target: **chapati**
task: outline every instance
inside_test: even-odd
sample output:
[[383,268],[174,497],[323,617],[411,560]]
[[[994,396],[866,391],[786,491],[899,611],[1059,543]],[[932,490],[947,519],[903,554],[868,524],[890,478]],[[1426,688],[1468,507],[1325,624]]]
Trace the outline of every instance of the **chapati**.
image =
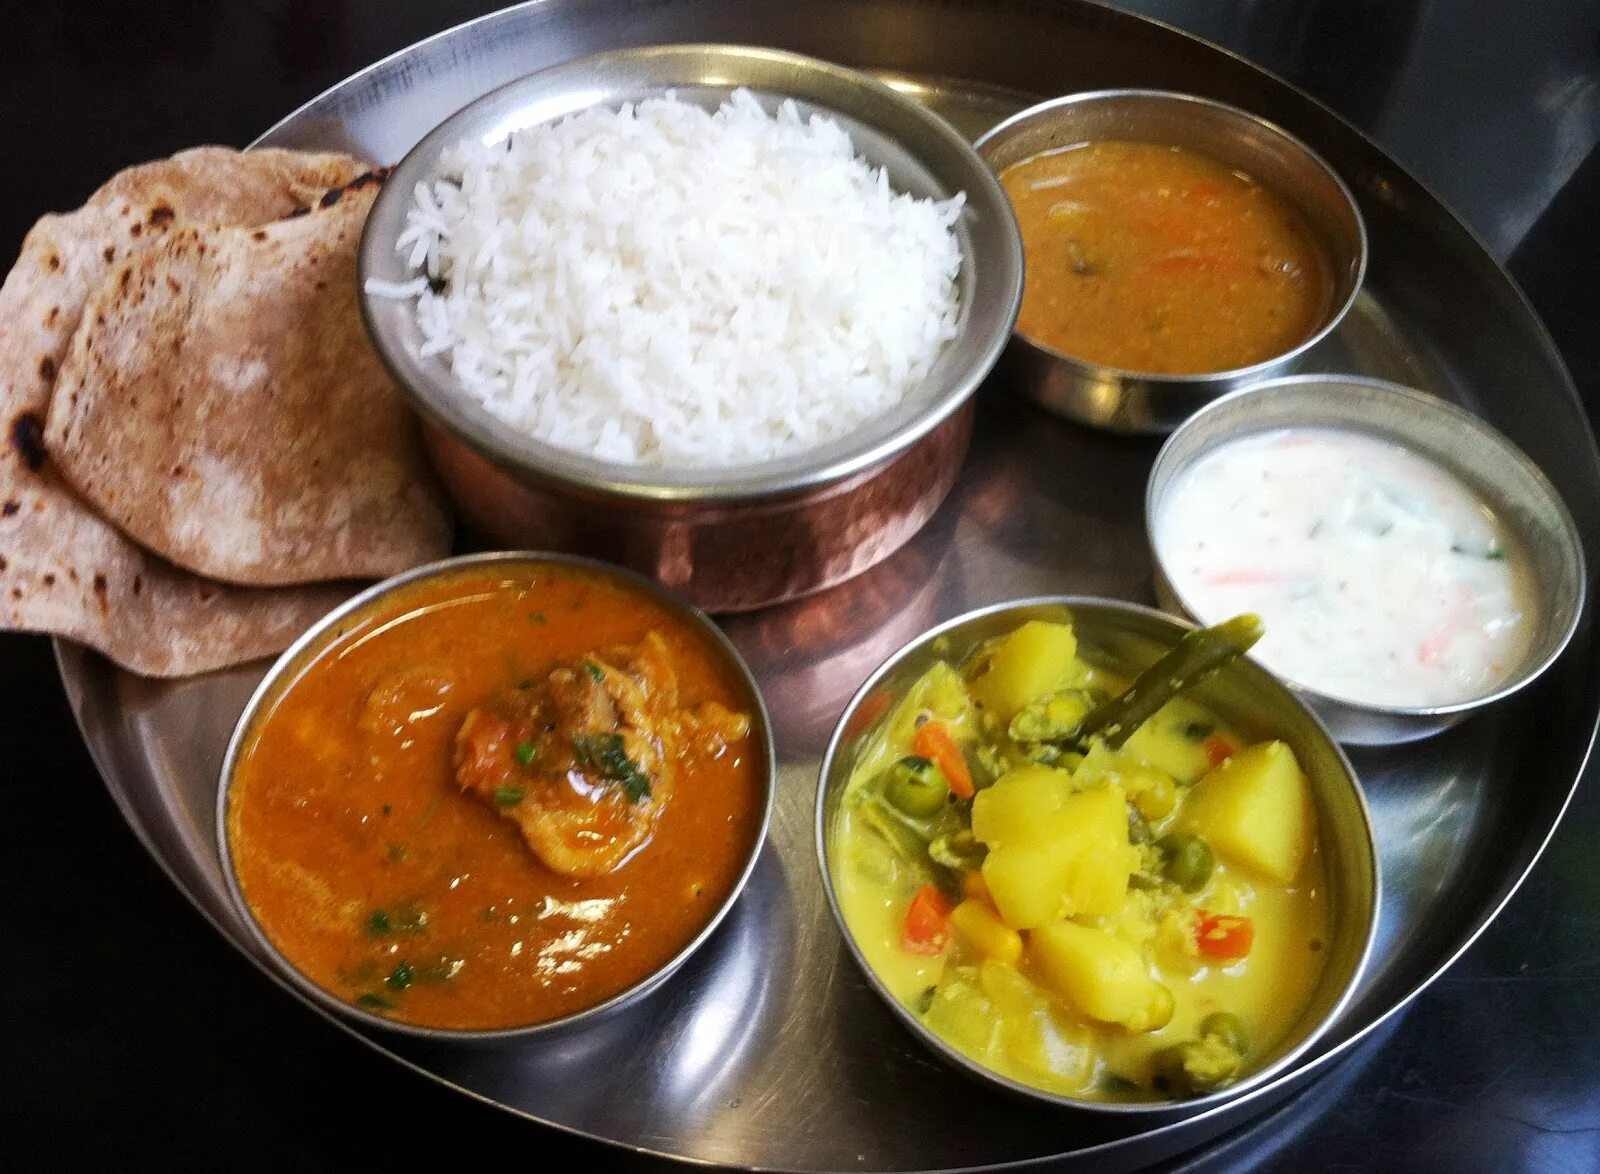
[[343,156],[267,151],[244,153],[209,146],[121,172],[75,212],[43,217],[25,239],[17,262],[0,288],[0,620],[9,628],[58,634],[93,646],[130,671],[153,676],[177,676],[203,672],[277,652],[351,590],[340,584],[288,591],[239,590],[194,577],[143,551],[90,509],[51,468],[43,446],[44,423],[55,379],[90,294],[110,269],[188,224],[265,223],[291,214],[362,171],[360,163]]
[[375,354],[360,319],[355,251],[381,178],[369,173],[321,197],[306,214],[263,225],[190,227],[171,232],[160,245],[114,268],[98,286],[62,364],[45,432],[45,445],[60,471],[97,510],[146,547],[199,574],[243,585],[295,584],[335,578],[385,576],[445,555],[450,545],[451,521],[422,448],[417,421]]

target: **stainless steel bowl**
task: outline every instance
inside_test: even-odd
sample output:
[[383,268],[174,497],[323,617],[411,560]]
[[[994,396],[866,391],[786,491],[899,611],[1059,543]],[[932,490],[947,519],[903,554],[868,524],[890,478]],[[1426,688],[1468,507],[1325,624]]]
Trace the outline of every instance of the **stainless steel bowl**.
[[1315,709],[1340,741],[1363,746],[1415,740],[1443,730],[1474,711],[1509,696],[1532,682],[1560,655],[1575,630],[1585,602],[1586,576],[1581,539],[1561,497],[1537,466],[1503,435],[1464,409],[1427,394],[1392,383],[1352,376],[1308,375],[1281,378],[1235,392],[1201,411],[1169,437],[1150,470],[1144,519],[1154,559],[1157,600],[1167,609],[1207,623],[1225,617],[1197,615],[1170,578],[1159,544],[1159,517],[1171,487],[1188,467],[1217,446],[1254,432],[1291,427],[1326,427],[1352,429],[1394,441],[1454,473],[1484,501],[1521,542],[1531,562],[1540,605],[1536,629],[1524,659],[1496,687],[1481,696],[1449,705],[1409,707],[1380,705],[1328,694],[1292,680],[1287,683]]
[[[650,579],[618,567],[571,555],[522,552],[463,555],[422,566],[372,586],[323,617],[278,658],[249,699],[228,742],[220,772],[215,819],[215,833],[224,877],[231,897],[260,953],[300,990],[320,1004],[366,1026],[426,1039],[492,1043],[548,1036],[598,1022],[644,998],[662,984],[702,946],[732,908],[749,879],[766,839],[776,788],[777,764],[770,715],[757,685],[742,657],[714,623],[690,604]],[[592,1006],[562,1017],[519,1027],[473,1030],[427,1027],[389,1019],[342,1000],[311,980],[276,946],[257,919],[239,884],[228,829],[228,812],[236,769],[251,735],[303,673],[334,644],[372,614],[383,611],[395,592],[425,581],[445,582],[496,567],[518,572],[552,567],[573,568],[611,579],[650,598],[705,636],[743,687],[751,723],[750,744],[763,758],[764,785],[758,827],[754,830],[746,860],[728,894],[684,948],[632,986]]]
[[1199,375],[1151,374],[1090,362],[1038,343],[1017,332],[1001,368],[1007,381],[1044,406],[1080,422],[1120,432],[1167,433],[1196,410],[1233,388],[1292,370],[1316,344],[1336,328],[1354,302],[1365,274],[1368,248],[1365,227],[1354,197],[1339,176],[1302,142],[1266,120],[1223,103],[1179,93],[1147,90],[1110,90],[1069,95],[1033,106],[998,124],[974,145],[996,171],[1042,152],[1094,141],[1116,140],[1158,144],[1191,150],[1248,175],[1296,208],[1328,259],[1334,287],[1327,314],[1314,332],[1289,351],[1252,366]]
[[1352,768],[1321,722],[1276,678],[1248,660],[1235,663],[1198,686],[1191,695],[1251,739],[1280,738],[1292,748],[1311,783],[1329,891],[1330,926],[1321,973],[1300,1018],[1267,1059],[1230,1086],[1198,1098],[1136,1102],[1092,1102],[1045,1091],[1001,1076],[946,1044],[888,990],[867,961],[841,911],[833,883],[832,834],[838,808],[860,744],[877,725],[860,726],[857,714],[866,699],[885,693],[898,698],[937,660],[963,659],[982,643],[1031,619],[1072,621],[1083,656],[1123,674],[1133,675],[1152,664],[1181,638],[1190,625],[1143,606],[1085,597],[1057,596],[1004,603],[969,612],[929,631],[891,657],[861,686],[842,715],[823,758],[816,808],[816,844],[825,889],[836,923],[868,982],[909,1029],[949,1063],[1014,1092],[1054,1104],[1113,1114],[1177,1117],[1190,1115],[1265,1083],[1292,1066],[1341,1015],[1361,977],[1374,940],[1379,916],[1379,864],[1371,816]]
[[[811,592],[865,570],[909,539],[946,496],[967,449],[971,423],[966,401],[1005,348],[1021,298],[1021,245],[1010,206],[992,173],[958,132],[919,104],[863,74],[807,57],[760,48],[681,44],[623,50],[563,64],[511,83],[469,104],[420,140],[388,179],[369,216],[359,258],[363,314],[378,352],[427,422],[430,451],[448,490],[472,526],[499,544],[576,550],[620,561],[658,578],[709,611],[744,610]],[[758,464],[708,470],[654,469],[609,462],[535,441],[463,397],[442,357],[424,358],[412,303],[366,295],[367,281],[402,281],[414,276],[394,249],[417,183],[439,177],[441,151],[467,138],[496,142],[512,132],[598,105],[613,106],[665,93],[713,109],[742,86],[770,110],[785,98],[838,120],[868,162],[884,168],[895,190],[940,200],[965,192],[965,210],[956,227],[961,253],[959,334],[942,353],[924,386],[895,408],[851,435],[816,450]]]

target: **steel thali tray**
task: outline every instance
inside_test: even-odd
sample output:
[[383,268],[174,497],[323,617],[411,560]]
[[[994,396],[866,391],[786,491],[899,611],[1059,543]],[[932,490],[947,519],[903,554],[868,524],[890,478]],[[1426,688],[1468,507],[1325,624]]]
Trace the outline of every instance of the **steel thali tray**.
[[[865,576],[817,597],[725,623],[759,678],[776,720],[782,771],[769,841],[745,894],[713,941],[664,988],[631,1012],[566,1040],[489,1050],[346,1030],[431,1077],[539,1121],[644,1152],[733,1165],[789,1169],[948,1169],[1034,1163],[1131,1167],[1187,1149],[1283,1099],[1434,979],[1489,923],[1531,866],[1560,818],[1591,746],[1600,699],[1592,616],[1585,614],[1567,655],[1526,694],[1435,739],[1405,747],[1352,752],[1377,824],[1384,879],[1382,923],[1369,970],[1347,1013],[1298,1071],[1220,1109],[1151,1127],[1013,1100],[940,1065],[881,1006],[855,969],[827,911],[811,847],[812,809],[820,749],[847,696],[884,657],[922,630],[969,607],[1025,595],[1069,592],[1150,601],[1151,571],[1141,523],[1144,480],[1157,445],[1080,429],[984,388],[973,453],[949,501],[915,542]],[[1083,2],[836,0],[541,0],[442,33],[351,77],[270,130],[262,144],[337,149],[391,163],[443,117],[494,86],[550,64],[623,45],[694,40],[767,44],[874,71],[974,135],[1037,96],[1127,85],[1180,89],[1235,103],[1281,124],[1320,152],[1358,194],[1372,240],[1367,290],[1336,335],[1316,350],[1308,367],[1392,378],[1465,404],[1512,437],[1561,489],[1596,566],[1600,543],[1600,462],[1577,396],[1547,336],[1507,276],[1465,228],[1378,148],[1321,106],[1239,58],[1157,23]],[[57,643],[66,692],[109,789],[139,838],[207,918],[241,950],[262,963],[229,901],[212,834],[217,770],[231,727],[265,665],[172,684],[138,680],[74,645]]]

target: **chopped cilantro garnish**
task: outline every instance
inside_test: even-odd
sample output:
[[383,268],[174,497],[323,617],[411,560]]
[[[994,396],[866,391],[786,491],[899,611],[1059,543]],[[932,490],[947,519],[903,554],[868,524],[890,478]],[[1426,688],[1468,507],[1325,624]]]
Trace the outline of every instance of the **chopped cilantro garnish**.
[[638,802],[652,794],[648,777],[638,764],[628,757],[620,735],[614,733],[594,735],[579,734],[572,737],[573,750],[579,764],[600,774],[603,779],[620,784],[630,801]]
[[401,961],[384,981],[392,990],[404,990],[413,984],[413,970],[407,962]]
[[393,1004],[390,1000],[377,993],[366,992],[359,995],[356,1000],[357,1005],[370,1010],[379,1011],[386,1011],[392,1009]]
[[591,660],[586,659],[582,662],[585,670],[592,680],[596,683],[603,681],[605,677],[605,671],[597,664]]
[[392,811],[392,807],[389,803],[382,804],[381,811],[382,815],[387,816],[391,815]]
[[547,622],[546,616],[541,612],[536,611],[529,613],[529,618],[531,622],[543,624]]
[[518,744],[514,751],[514,758],[522,766],[530,766],[536,755],[536,748],[532,743],[524,741]]
[[515,786],[497,786],[494,792],[494,799],[497,804],[503,806],[513,806],[522,802],[525,794],[523,788]]
[[372,912],[367,921],[367,929],[369,933],[376,935],[389,933],[393,927],[388,911],[379,909]]

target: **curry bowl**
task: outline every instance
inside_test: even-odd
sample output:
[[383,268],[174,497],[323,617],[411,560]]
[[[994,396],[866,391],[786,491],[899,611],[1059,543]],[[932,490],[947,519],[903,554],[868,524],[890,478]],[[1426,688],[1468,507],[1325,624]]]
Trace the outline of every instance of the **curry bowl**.
[[447,559],[379,583],[330,613],[280,656],[245,706],[225,753],[216,810],[216,833],[227,886],[257,949],[307,996],[364,1025],[435,1039],[494,1041],[540,1035],[594,1022],[645,997],[703,945],[737,900],[763,845],[773,800],[776,762],[768,713],[741,656],[705,616],[650,579],[573,555],[490,553]]
[[[773,50],[717,45],[670,45],[621,50],[558,65],[506,85],[462,108],[421,140],[396,168],[371,210],[359,255],[363,315],[377,351],[425,421],[429,451],[445,486],[469,523],[496,543],[575,551],[623,563],[661,580],[707,611],[742,611],[807,594],[860,573],[908,541],[946,497],[965,455],[971,431],[970,396],[998,359],[1014,322],[1022,286],[1021,245],[1009,206],[994,177],[966,140],[936,115],[872,77],[820,60]],[[628,109],[663,96],[713,112],[740,90],[771,116],[792,100],[802,119],[825,115],[846,132],[851,148],[901,196],[927,201],[965,200],[951,228],[958,256],[953,333],[920,381],[897,402],[840,436],[803,451],[730,465],[632,464],[537,439],[466,395],[449,362],[430,349],[411,302],[381,293],[417,280],[411,260],[396,251],[417,188],[445,174],[447,152],[467,140],[489,144],[590,111]],[[640,376],[639,394],[650,396],[653,369]]]
[[1275,678],[1247,659],[1234,659],[1143,716],[1109,719],[1128,680],[1161,662],[1160,676],[1190,679],[1190,669],[1171,666],[1215,638],[1149,608],[1065,595],[1001,604],[964,614],[924,634],[881,665],[847,706],[823,759],[816,809],[816,846],[826,894],[840,930],[869,985],[920,1040],[952,1065],[1020,1095],[1101,1113],[1175,1115],[1198,1111],[1269,1081],[1302,1058],[1341,1015],[1361,978],[1378,924],[1379,867],[1370,815],[1351,767],[1320,722]]
[[[1361,287],[1369,253],[1365,227],[1354,196],[1339,175],[1304,143],[1256,114],[1182,92],[1127,89],[1071,94],[1032,106],[998,124],[975,143],[977,150],[998,173],[1051,158],[1071,162],[1085,147],[1133,154],[1107,163],[1109,182],[1128,185],[1134,168],[1159,167],[1128,191],[1091,194],[1086,166],[1007,189],[1037,207],[1021,213],[1030,284],[1057,280],[1058,294],[1025,295],[1022,319],[1002,362],[1004,378],[1041,405],[1082,423],[1126,433],[1165,433],[1202,406],[1233,388],[1290,371],[1345,318]],[[1120,342],[1094,338],[1089,358],[1040,335],[1052,312],[1069,324],[1116,309],[1103,328],[1119,332]],[[1245,326],[1266,332],[1257,344],[1213,353],[1211,362],[1188,355],[1172,366],[1153,362]],[[1281,219],[1281,238],[1270,252],[1267,238],[1235,241],[1237,256],[1218,252],[1219,233]],[[1224,323],[1221,306],[1233,315],[1250,289],[1258,289],[1255,320]],[[1294,329],[1275,321],[1290,291],[1305,299]],[[1114,299],[1108,281],[1149,277],[1147,289],[1122,286]],[[1160,257],[1128,253],[1129,240],[1168,250]],[[1196,275],[1200,284],[1176,304],[1178,283]]]
[[[1199,412],[1170,436],[1151,467],[1144,511],[1159,601],[1174,613],[1209,623],[1224,609],[1259,608],[1267,620],[1268,636],[1253,655],[1284,678],[1344,743],[1385,745],[1430,736],[1528,686],[1559,657],[1574,633],[1585,602],[1586,576],[1582,541],[1561,496],[1539,468],[1504,435],[1465,409],[1420,391],[1384,381],[1344,375],[1301,375],[1272,380],[1235,392]],[[1202,492],[1194,474],[1236,452],[1256,461],[1275,437],[1294,446],[1269,500],[1231,492]],[[1199,510],[1188,521],[1209,515],[1207,575],[1179,532],[1180,494],[1191,484]],[[1312,454],[1317,437],[1348,437],[1350,476]],[[1253,552],[1241,537],[1252,516],[1293,529],[1259,531]],[[1223,550],[1223,534],[1240,534],[1238,549]],[[1291,521],[1297,499],[1310,512]],[[1199,497],[1231,503],[1226,513]],[[1332,663],[1319,650],[1337,646]],[[1238,585],[1215,586],[1231,575]]]

